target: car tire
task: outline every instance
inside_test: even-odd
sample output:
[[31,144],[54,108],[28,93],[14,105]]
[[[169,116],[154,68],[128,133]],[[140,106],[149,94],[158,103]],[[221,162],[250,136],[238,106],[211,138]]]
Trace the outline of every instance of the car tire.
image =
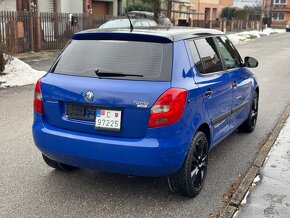
[[45,163],[49,166],[58,170],[69,171],[71,171],[77,169],[77,167],[72,166],[68,165],[58,162],[55,161],[49,158],[43,154],[42,155],[43,159]]
[[250,111],[247,119],[239,128],[239,129],[241,132],[250,133],[254,131],[256,125],[258,114],[258,110],[259,96],[257,92],[255,90],[252,102]]
[[179,169],[175,174],[168,176],[168,183],[169,187],[172,192],[176,193],[192,198],[198,195],[202,188],[204,184],[205,179],[207,170],[208,158],[208,141],[206,135],[202,132],[197,132],[194,137],[192,141],[184,163],[181,169]]

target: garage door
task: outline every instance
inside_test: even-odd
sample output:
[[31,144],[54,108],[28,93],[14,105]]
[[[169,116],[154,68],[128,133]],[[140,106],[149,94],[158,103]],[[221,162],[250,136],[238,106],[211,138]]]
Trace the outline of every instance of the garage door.
[[92,12],[93,14],[102,15],[108,15],[109,11],[108,12],[109,7],[108,6],[108,2],[97,1],[93,1],[92,4]]

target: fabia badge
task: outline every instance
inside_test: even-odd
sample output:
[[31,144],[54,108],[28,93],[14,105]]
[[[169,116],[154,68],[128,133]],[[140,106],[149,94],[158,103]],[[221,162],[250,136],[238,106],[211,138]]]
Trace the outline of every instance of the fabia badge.
[[84,96],[85,100],[89,102],[93,101],[94,97],[94,95],[92,91],[87,91]]
[[143,101],[139,101],[135,100],[134,103],[138,108],[147,108],[149,104],[149,102]]

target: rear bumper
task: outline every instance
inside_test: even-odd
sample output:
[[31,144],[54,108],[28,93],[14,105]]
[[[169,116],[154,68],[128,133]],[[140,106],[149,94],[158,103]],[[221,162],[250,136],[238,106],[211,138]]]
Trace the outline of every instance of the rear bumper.
[[169,175],[177,171],[182,165],[191,140],[191,137],[188,131],[176,131],[174,135],[170,132],[166,134],[159,134],[157,129],[147,131],[147,138],[122,138],[102,136],[72,131],[54,127],[43,122],[40,115],[36,114],[32,130],[35,144],[41,152],[53,160],[82,168],[86,168],[124,174],[144,176],[164,176]]

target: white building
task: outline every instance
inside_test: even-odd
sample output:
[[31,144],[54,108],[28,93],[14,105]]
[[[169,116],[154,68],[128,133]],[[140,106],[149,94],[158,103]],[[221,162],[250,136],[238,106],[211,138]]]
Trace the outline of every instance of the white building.
[[16,0],[0,0],[0,11],[16,11]]
[[245,6],[253,6],[251,7],[257,6],[261,6],[263,1],[264,0],[234,0],[233,3],[233,7],[237,7],[242,8]]
[[88,12],[99,15],[108,15],[117,16],[121,6],[121,0],[0,0],[0,11],[31,11],[45,12],[68,13],[84,13]]

